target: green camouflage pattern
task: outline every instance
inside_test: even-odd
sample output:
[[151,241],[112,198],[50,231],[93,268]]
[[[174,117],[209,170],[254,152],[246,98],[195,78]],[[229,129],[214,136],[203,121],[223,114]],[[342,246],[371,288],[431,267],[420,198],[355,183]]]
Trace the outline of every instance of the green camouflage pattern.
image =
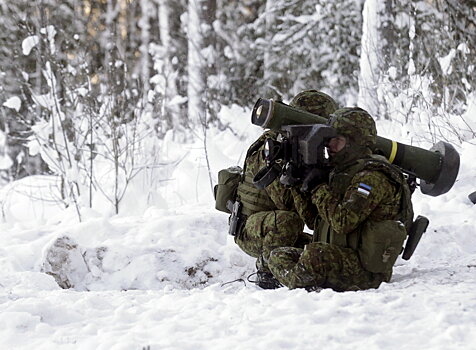
[[[310,198],[286,187],[280,183],[279,179],[275,179],[272,183],[259,193],[255,191],[248,193],[247,199],[254,196],[255,197],[252,201],[259,197],[259,202],[264,204],[260,209],[253,205],[247,207],[247,203],[243,203],[245,210],[245,214],[250,215],[255,212],[272,210],[276,209],[283,210],[290,210],[295,211],[296,207],[293,201],[297,201],[298,212],[307,225],[312,228],[315,220],[316,210],[310,204]],[[267,165],[263,156],[264,141],[269,138],[276,140],[280,132],[272,130],[267,130],[250,146],[245,160],[244,171],[244,181],[247,186],[238,186],[238,198],[246,191],[246,187],[253,186],[250,182],[253,179],[257,172]],[[337,110],[337,104],[330,96],[322,92],[315,90],[306,90],[297,94],[292,100],[290,104],[292,106],[328,118],[330,114]],[[263,197],[268,197],[275,207],[273,209],[271,204],[263,199]],[[256,148],[255,145],[261,145]]]
[[256,258],[261,257],[265,263],[267,262],[270,252],[277,247],[294,246],[303,233],[304,226],[303,222],[296,213],[291,211],[275,210],[276,211],[259,212],[254,214],[247,218],[244,228],[239,235],[235,237],[235,241],[242,250],[249,255]]
[[372,154],[372,151],[376,143],[377,132],[374,120],[366,111],[358,107],[342,108],[335,111],[329,118],[329,125],[335,129],[339,135],[345,136],[347,142],[344,148],[333,156],[331,160],[334,165],[349,163],[364,156]]
[[315,90],[306,90],[297,94],[290,102],[290,106],[302,109],[308,112],[318,115],[322,117],[329,118],[329,115],[338,109],[337,103],[328,95],[322,92]]
[[385,277],[383,274],[377,274],[369,272],[363,269],[360,263],[358,255],[353,249],[341,247],[326,243],[314,242],[309,244],[303,249],[288,247],[277,248],[271,252],[268,263],[270,270],[276,279],[290,289],[314,287],[331,288],[336,291],[353,291],[379,287]]
[[[316,287],[331,288],[338,291],[378,288],[382,281],[389,281],[392,273],[391,268],[382,273],[373,273],[364,269],[359,258],[359,243],[364,226],[385,220],[398,220],[402,215],[402,186],[407,186],[401,181],[396,181],[387,168],[390,164],[376,156],[368,157],[368,142],[356,141],[361,147],[356,147],[360,153],[354,153],[352,163],[343,157],[339,159],[330,175],[328,184],[321,184],[313,191],[311,200],[318,212],[315,227],[314,242],[306,246],[303,251],[292,247],[282,247],[272,251],[268,261],[269,269],[280,283],[291,288]],[[350,116],[362,121],[362,129],[368,128],[368,131],[363,130],[357,133],[369,139],[375,136],[375,124],[369,121],[365,113],[355,113],[349,108],[342,113],[338,111],[331,122],[339,128],[339,132],[345,133],[352,128],[359,129],[358,125],[343,120]],[[353,148],[353,137],[348,134],[349,146]],[[375,167],[376,162],[381,165]],[[411,202],[406,204],[411,206]]]
[[[330,185],[325,184],[321,185],[313,192],[312,199],[317,208],[321,218],[330,224],[336,235],[346,235],[357,229],[365,220],[373,220],[378,221],[395,219],[398,215],[400,207],[401,194],[389,180],[386,175],[381,172],[364,170],[354,176],[343,194],[341,188],[343,180],[342,177],[335,177],[331,180]],[[360,183],[371,187],[370,193],[367,195],[361,191]]]
[[337,133],[346,137],[349,138],[353,146],[359,145],[360,146],[366,146],[372,148],[375,146],[377,133],[375,122],[368,112],[358,107],[347,107],[336,110],[333,114],[330,115],[329,121],[329,125],[335,129]]
[[318,215],[317,208],[312,202],[312,197],[311,193],[304,193],[294,187],[290,189],[294,207],[294,211],[296,211],[301,218],[309,229],[314,230],[315,226],[316,219]]
[[[372,288],[377,288],[382,281],[389,281],[391,276],[391,270],[384,274],[377,274],[365,271],[359,260],[357,249],[358,234],[361,226],[365,221],[395,219],[399,214],[401,194],[382,172],[364,170],[352,177],[349,185],[342,189],[344,181],[343,176],[335,176],[331,177],[330,185],[326,184],[321,185],[313,192],[312,201],[317,208],[321,225],[316,225],[316,242],[309,244],[297,261],[295,257],[296,251],[291,247],[285,247],[272,252],[268,264],[270,270],[279,281],[290,288],[295,288],[315,286],[332,288],[339,291]],[[373,188],[367,196],[358,191],[361,182]],[[310,279],[312,275],[312,283],[306,284]]]
[[[280,183],[278,178],[263,190],[253,188],[252,180],[258,171],[265,167],[266,163],[263,155],[264,141],[268,138],[276,139],[280,133],[276,131],[270,130],[263,133],[249,148],[244,167],[244,181],[238,187],[238,199],[243,203],[243,213],[248,217],[241,233],[235,237],[235,242],[248,255],[259,258],[258,263],[261,269],[265,270],[270,251],[278,247],[289,246],[301,247],[310,242],[310,235],[303,233],[304,223],[312,229],[317,213],[317,209],[311,202],[310,194],[303,194],[295,189],[289,188]],[[331,97],[321,92],[314,90],[306,90],[295,96],[290,105],[327,118],[333,112],[337,109],[337,105]]]
[[[261,168],[265,166],[265,162],[262,152],[263,148],[261,145],[256,151],[249,155],[245,161],[244,177],[245,181],[238,186],[238,198],[243,204],[243,212],[247,217],[246,222],[242,230],[235,238],[235,242],[245,253],[258,259],[257,266],[261,271],[268,271],[267,262],[270,251],[277,247],[290,246],[303,246],[310,241],[311,236],[303,233],[304,223],[295,209],[294,200],[299,197],[293,190],[284,186],[276,179],[262,191],[252,187],[251,180]],[[275,133],[271,131],[263,134],[262,138],[276,137]],[[302,205],[301,213],[308,208]]]
[[243,214],[250,215],[258,211],[281,210],[290,210],[294,209],[292,196],[290,190],[280,183],[279,179],[275,179],[272,183],[263,190],[257,190],[251,181],[259,171],[267,165],[263,155],[264,140],[268,138],[276,139],[278,134],[274,131],[266,131],[249,149],[253,149],[255,144],[262,144],[252,152],[248,152],[244,167],[244,179],[243,184],[239,184],[238,189],[238,198],[243,204],[245,210]]

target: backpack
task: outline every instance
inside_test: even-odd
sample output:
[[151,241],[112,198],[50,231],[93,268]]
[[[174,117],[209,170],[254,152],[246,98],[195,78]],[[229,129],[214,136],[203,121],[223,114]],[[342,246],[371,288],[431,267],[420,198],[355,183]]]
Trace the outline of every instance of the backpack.
[[401,194],[400,207],[400,216],[398,220],[368,221],[364,223],[360,232],[360,243],[357,249],[362,266],[367,270],[374,273],[385,273],[391,271],[396,260],[402,251],[403,244],[410,230],[413,220],[413,209],[411,201],[411,191],[402,172],[385,160],[379,159],[379,156],[372,156],[371,161],[367,160],[362,167],[366,170],[378,170],[384,173],[395,183],[399,185]]
[[234,202],[235,201],[237,189],[242,177],[242,168],[238,166],[234,166],[224,169],[223,169],[218,172],[218,184],[214,186],[215,208],[218,210],[227,213],[231,213],[227,206],[228,201]]

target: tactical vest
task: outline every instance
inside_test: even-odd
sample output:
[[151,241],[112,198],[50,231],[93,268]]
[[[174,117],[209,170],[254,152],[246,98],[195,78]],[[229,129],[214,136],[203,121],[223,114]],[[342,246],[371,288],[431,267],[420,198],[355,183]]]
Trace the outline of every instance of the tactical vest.
[[260,211],[269,211],[277,209],[276,206],[267,193],[266,190],[261,190],[255,187],[253,183],[253,179],[257,170],[265,164],[260,164],[260,155],[259,153],[263,145],[266,138],[264,135],[250,146],[245,159],[242,177],[237,189],[237,198],[242,204],[242,213],[247,216]]
[[389,163],[383,156],[372,155],[368,158],[359,160],[344,170],[331,174],[330,181],[332,192],[342,198],[355,175],[364,170],[383,172],[398,189],[400,194],[400,209],[396,220],[386,220],[378,221],[367,219],[354,231],[348,234],[338,234],[330,228],[329,224],[323,220],[320,221],[315,233],[316,240],[344,247],[351,248],[358,251],[362,265],[366,270],[377,273],[389,273],[388,278],[390,278],[392,266],[400,253],[405,239],[413,220],[413,211],[411,201],[411,192],[401,171]]

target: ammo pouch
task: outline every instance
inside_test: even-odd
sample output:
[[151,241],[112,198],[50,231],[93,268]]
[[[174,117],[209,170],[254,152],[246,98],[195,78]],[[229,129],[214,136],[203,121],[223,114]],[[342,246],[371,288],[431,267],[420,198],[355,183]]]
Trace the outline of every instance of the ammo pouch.
[[242,168],[238,166],[226,168],[218,172],[218,184],[214,188],[215,204],[215,208],[220,211],[228,213],[231,213],[227,206],[228,201],[234,202],[235,200],[237,188],[242,176]]
[[385,273],[391,269],[402,250],[403,243],[406,238],[407,234],[405,227],[401,222],[392,220],[377,221],[367,221],[364,225],[361,232],[361,243],[358,249],[360,260],[364,269],[373,273]]

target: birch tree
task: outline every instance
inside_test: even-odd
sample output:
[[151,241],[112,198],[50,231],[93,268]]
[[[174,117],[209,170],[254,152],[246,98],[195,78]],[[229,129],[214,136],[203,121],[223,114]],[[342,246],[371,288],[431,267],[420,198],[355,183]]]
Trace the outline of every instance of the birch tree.
[[271,98],[282,98],[283,92],[285,87],[279,82],[279,73],[276,68],[278,64],[277,60],[275,36],[277,33],[277,19],[279,11],[279,2],[271,0],[267,0],[264,14],[265,30],[264,40],[261,43],[264,51],[263,60],[264,71],[263,80],[265,84],[265,88],[263,91],[264,96]]

